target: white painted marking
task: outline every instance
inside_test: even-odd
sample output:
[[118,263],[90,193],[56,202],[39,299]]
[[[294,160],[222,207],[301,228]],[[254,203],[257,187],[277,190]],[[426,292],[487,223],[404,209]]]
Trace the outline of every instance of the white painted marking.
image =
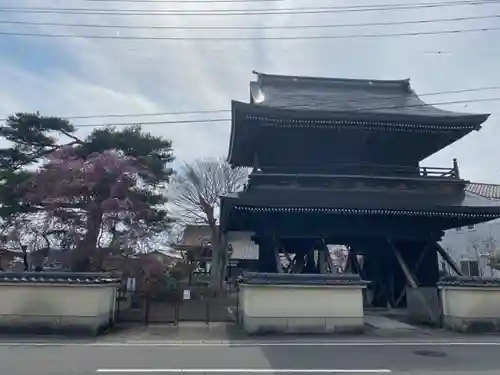
[[64,342],[0,342],[0,347],[20,347],[24,346],[37,347],[59,347],[63,346],[76,347],[178,347],[302,347],[383,347],[404,346],[408,347],[441,346],[462,346],[466,347],[479,346],[500,346],[500,341],[482,342],[453,341],[413,342],[382,341],[372,342],[369,341],[337,342],[249,342],[241,341],[237,342],[225,341],[129,341],[125,342],[94,342],[86,343]]
[[481,342],[459,341],[450,342],[446,341],[418,342],[377,341],[330,342],[253,342],[247,342],[241,341],[237,342],[225,341],[216,342],[212,341],[193,341],[189,342],[183,341],[149,341],[131,340],[126,342],[127,345],[134,346],[167,346],[190,347],[202,347],[206,346],[223,347],[267,347],[316,346],[339,347],[343,346],[350,347],[354,346],[366,347],[373,346],[377,347],[404,346],[500,346],[500,342],[490,341],[492,342]]
[[211,373],[285,373],[289,374],[294,373],[328,374],[384,374],[391,373],[391,370],[387,369],[367,369],[363,370],[359,369],[224,369],[165,369],[153,369],[97,369],[96,373],[202,373],[204,374]]

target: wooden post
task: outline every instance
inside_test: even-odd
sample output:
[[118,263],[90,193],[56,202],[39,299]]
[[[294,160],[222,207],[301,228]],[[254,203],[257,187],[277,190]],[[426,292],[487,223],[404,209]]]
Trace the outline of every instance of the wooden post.
[[176,301],[174,307],[174,325],[178,326],[179,325],[180,317],[180,307],[181,301]]
[[460,174],[459,169],[458,162],[456,158],[453,158],[453,163],[454,177],[457,177],[455,178],[460,179]]
[[287,272],[285,273],[291,273],[292,268],[293,264],[293,260],[291,258],[289,254],[283,245],[281,246],[281,250],[289,263],[287,268],[286,270]]
[[236,282],[236,322],[238,325],[241,324],[240,319],[240,290],[239,285],[237,280]]
[[280,254],[280,246],[277,239],[274,236],[273,238],[273,248],[276,262],[277,272],[280,273],[284,273],[284,271],[281,263]]
[[146,292],[145,301],[144,321],[144,323],[147,327],[149,325],[150,315],[150,309],[151,301],[151,297],[149,292]]
[[206,325],[209,325],[210,321],[210,298],[205,298],[205,315]]
[[330,273],[336,273],[335,268],[333,264],[332,258],[325,240],[322,240],[322,243],[325,255],[326,263],[326,267],[329,269]]
[[120,308],[121,294],[122,296],[121,289],[121,283],[119,288],[118,286],[118,293],[117,291],[115,310],[114,319],[115,323],[118,323],[120,318]]
[[228,264],[229,262],[228,247],[228,243],[227,238],[225,234],[221,232],[220,235],[220,240],[219,242],[221,247],[219,251],[220,259],[220,268],[221,266],[220,272],[221,274],[218,280],[219,284],[217,288],[217,296],[222,291],[227,273]]

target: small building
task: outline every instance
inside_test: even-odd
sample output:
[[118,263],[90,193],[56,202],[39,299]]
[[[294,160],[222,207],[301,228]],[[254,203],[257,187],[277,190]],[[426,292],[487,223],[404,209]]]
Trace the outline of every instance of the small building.
[[[181,242],[175,246],[176,249],[186,254],[186,258],[191,261],[199,262],[198,272],[210,273],[212,258],[212,245],[211,241],[212,231],[208,225],[187,225],[184,230]],[[242,270],[255,270],[258,257],[258,246],[248,236],[246,232],[231,232],[227,238],[228,246],[228,260],[227,264],[228,268],[228,276],[233,277],[238,276]]]
[[195,271],[197,273],[206,274],[210,272],[212,259],[212,231],[209,225],[195,224],[189,224],[184,229],[180,243],[175,245],[174,249],[180,252],[187,261],[193,263],[199,263]]
[[[493,269],[490,265],[490,259],[500,247],[500,220],[493,220],[483,223],[473,224],[452,229],[446,231],[441,243],[442,247],[447,251],[456,263],[460,265],[461,270],[465,275],[472,276],[500,277],[500,271]],[[473,194],[500,204],[500,185],[480,183],[469,183],[466,189],[470,194]],[[451,273],[445,262],[441,262],[440,268],[446,273]]]

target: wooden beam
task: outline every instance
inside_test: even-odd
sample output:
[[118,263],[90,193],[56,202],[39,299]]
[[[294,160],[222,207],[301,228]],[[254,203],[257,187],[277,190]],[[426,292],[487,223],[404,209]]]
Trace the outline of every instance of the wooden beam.
[[291,273],[291,269],[293,264],[293,261],[286,249],[282,244],[281,249],[281,250],[289,263],[288,262],[288,266],[283,270],[287,272],[284,273]]
[[399,251],[391,241],[389,241],[392,250],[406,277],[407,281],[413,289],[416,289],[418,295],[422,303],[427,309],[431,317],[433,314],[432,308],[428,304],[421,290],[419,290],[417,282],[404,260]]
[[412,274],[409,268],[402,257],[399,251],[394,245],[391,240],[389,242],[392,251],[396,258],[408,282],[412,288],[418,288],[418,284],[416,280]]
[[360,272],[360,268],[359,264],[357,260],[357,254],[353,247],[349,246],[348,250],[348,254],[346,262],[345,271],[350,270],[351,273],[355,273],[359,274]]
[[436,243],[438,252],[445,261],[455,272],[458,276],[463,276],[463,274],[458,266],[447,252],[443,249],[439,243]]
[[431,248],[431,243],[427,243],[424,248],[416,262],[413,271],[416,273],[418,270],[420,266],[420,265],[427,254],[427,253]]

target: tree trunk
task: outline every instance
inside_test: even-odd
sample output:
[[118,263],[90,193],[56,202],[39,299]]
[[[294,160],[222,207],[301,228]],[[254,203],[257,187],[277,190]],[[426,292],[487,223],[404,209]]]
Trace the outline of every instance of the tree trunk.
[[213,220],[210,225],[211,231],[212,258],[210,290],[216,295],[218,295],[220,290],[222,273],[222,266],[221,257],[223,253],[221,246],[220,234],[217,226]]
[[29,261],[28,258],[28,254],[26,248],[24,248],[22,249],[23,253],[23,257],[24,271],[30,271]]
[[87,223],[87,232],[84,238],[77,246],[72,255],[71,269],[76,272],[88,272],[93,270],[93,261],[96,254],[96,247],[102,220],[102,211],[99,209],[94,209],[89,212]]

